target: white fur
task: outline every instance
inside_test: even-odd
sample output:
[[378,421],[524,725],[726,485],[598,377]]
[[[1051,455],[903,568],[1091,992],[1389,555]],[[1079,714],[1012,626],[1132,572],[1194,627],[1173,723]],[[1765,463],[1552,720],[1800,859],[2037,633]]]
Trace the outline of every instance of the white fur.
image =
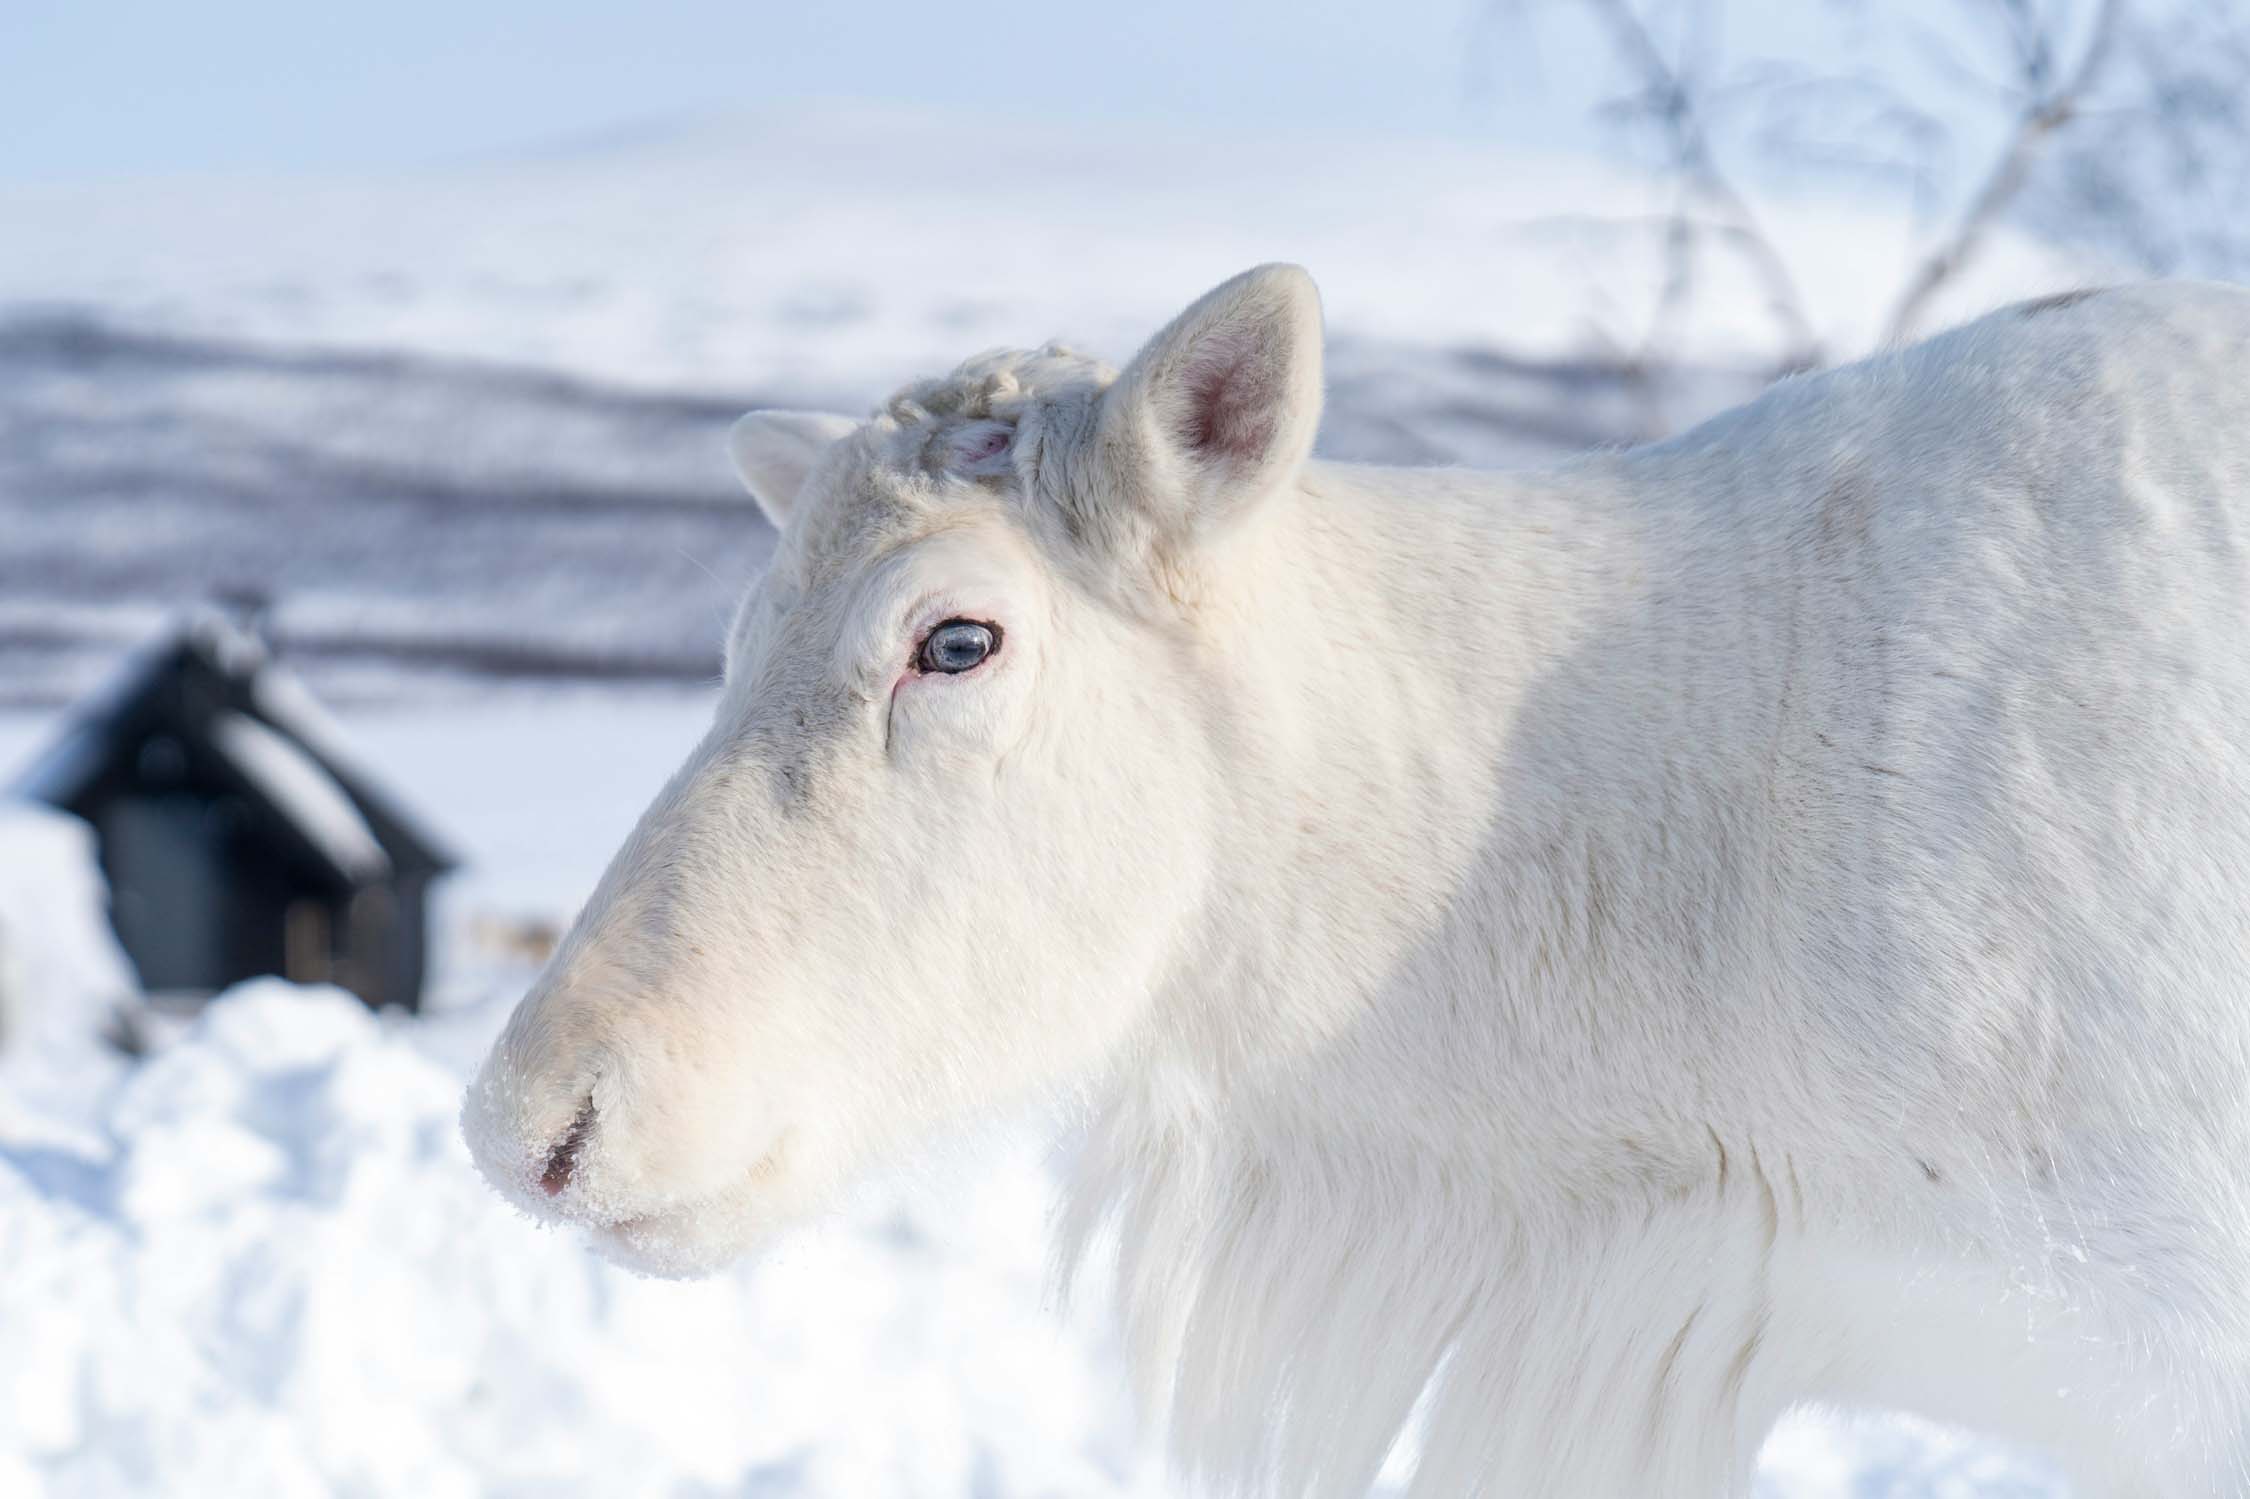
[[791,507],[816,464],[835,443],[859,426],[853,419],[820,413],[760,411],[747,414],[735,422],[728,433],[729,454],[745,487],[777,530],[787,524]]
[[[986,357],[903,395],[797,468],[781,550],[742,608],[716,723],[619,856],[469,1096],[469,1139],[500,1190],[660,1271],[714,1267],[935,1126],[1044,1087],[1078,1089],[1090,1122],[1065,1243],[1114,1234],[1118,1292],[1139,1370],[1188,1471],[1254,1493],[1360,1493],[1420,1403],[1418,1494],[1705,1499],[1745,1493],[1760,1438],[1794,1402],[1878,1402],[2053,1446],[2090,1498],[2232,1499],[2250,1478],[2250,295],[2172,285],[2012,309],[1907,351],[1794,382],[1673,442],[1523,476],[1308,463],[1319,402],[1318,300],[1302,272],[1277,266],[1229,281],[1160,335],[1122,377],[1061,350]],[[920,635],[955,616],[1001,625],[1000,652],[967,676],[916,674]],[[560,1193],[537,1183],[576,1126]]]

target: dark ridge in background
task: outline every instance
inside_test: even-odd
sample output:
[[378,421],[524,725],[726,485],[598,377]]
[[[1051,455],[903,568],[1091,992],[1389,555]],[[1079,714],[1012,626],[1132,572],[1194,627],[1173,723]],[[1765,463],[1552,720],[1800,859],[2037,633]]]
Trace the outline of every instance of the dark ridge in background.
[[[0,310],[0,707],[50,707],[77,697],[172,616],[228,593],[257,592],[273,601],[267,627],[278,648],[324,697],[347,701],[424,696],[493,681],[695,683],[717,677],[719,640],[737,593],[768,556],[774,537],[739,491],[724,459],[723,431],[751,406],[808,404],[784,391],[645,391],[511,366],[379,352],[300,351],[136,331],[72,306]],[[1537,363],[1482,349],[1427,350],[1342,339],[1332,346],[1324,454],[1367,461],[1522,466],[1650,431],[1656,401],[1671,422],[1743,399],[1762,382],[1751,372],[1675,371],[1658,387],[1626,365],[1593,361]]]

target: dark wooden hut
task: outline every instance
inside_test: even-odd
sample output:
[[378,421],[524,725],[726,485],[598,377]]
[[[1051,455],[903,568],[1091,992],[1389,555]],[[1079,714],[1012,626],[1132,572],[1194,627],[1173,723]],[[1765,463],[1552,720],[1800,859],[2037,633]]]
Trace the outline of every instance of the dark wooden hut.
[[21,780],[17,792],[74,813],[94,827],[120,942],[152,996],[205,997],[237,981],[261,975],[340,985],[375,1006],[419,1007],[424,979],[430,886],[456,861],[353,762],[324,713],[254,631],[213,614],[198,618],[136,656],[114,682],[76,712],[64,734]]

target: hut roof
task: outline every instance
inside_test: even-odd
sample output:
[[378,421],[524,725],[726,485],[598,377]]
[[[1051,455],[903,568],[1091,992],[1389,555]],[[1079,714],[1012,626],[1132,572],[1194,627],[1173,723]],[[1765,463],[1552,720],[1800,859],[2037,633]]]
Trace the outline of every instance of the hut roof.
[[355,884],[397,873],[432,874],[454,868],[458,859],[358,765],[330,717],[258,637],[214,612],[196,616],[131,656],[115,676],[74,711],[63,733],[11,788],[19,796],[76,809],[126,757],[157,732],[179,735],[204,747],[294,830],[341,877]]

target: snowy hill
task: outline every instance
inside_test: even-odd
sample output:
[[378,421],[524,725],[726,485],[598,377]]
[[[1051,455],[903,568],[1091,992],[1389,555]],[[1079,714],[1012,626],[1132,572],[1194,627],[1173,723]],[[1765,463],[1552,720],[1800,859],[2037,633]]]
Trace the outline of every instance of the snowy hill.
[[[1647,184],[1580,162],[1423,140],[1168,139],[852,110],[736,120],[401,176],[341,180],[227,179],[0,189],[0,527],[0,702],[55,703],[91,683],[107,659],[170,610],[249,581],[277,593],[283,644],[330,697],[385,697],[467,677],[701,679],[714,668],[717,626],[770,540],[725,473],[718,438],[728,417],[755,403],[864,409],[897,385],[985,347],[1062,337],[1117,360],[1206,285],[1261,259],[1301,259],[1323,283],[1334,347],[1323,451],[1338,458],[1524,464],[1694,419],[1755,391],[1774,347],[1755,290],[1719,267],[1674,369],[1651,391],[1626,368],[1648,320],[1654,240],[1610,221],[1644,222],[1659,198]],[[1903,226],[1836,207],[1775,209],[1833,348],[1859,348],[1911,248]],[[2077,275],[2028,245],[2005,243],[1957,291],[1960,310],[2065,285]]]
[[[428,692],[462,676],[581,681],[709,680],[730,606],[773,541],[723,460],[724,428],[748,406],[817,403],[791,389],[653,390],[526,368],[423,354],[285,350],[261,343],[131,331],[89,313],[20,312],[0,316],[0,604],[0,706],[62,703],[179,609],[250,584],[276,597],[273,627],[292,663],[337,700]],[[1519,361],[1495,353],[1345,341],[1335,351],[1325,450],[1335,456],[1406,461],[1524,462],[1633,435],[1646,403],[1623,370],[1591,360]],[[1756,389],[1757,374],[1701,373],[1696,398],[1715,403]],[[831,403],[864,407],[875,396],[832,397]]]
[[[808,399],[864,399],[986,346],[1059,338],[1116,357],[1201,289],[1259,260],[1298,259],[1322,281],[1332,331],[1431,348],[1481,347],[1545,357],[1636,346],[1657,295],[1656,234],[1635,231],[1669,202],[1661,187],[1584,160],[1431,139],[1297,136],[1208,138],[842,107],[731,119],[407,175],[345,179],[202,179],[0,189],[0,302],[96,306],[144,329],[305,345],[405,350],[526,364],[648,386],[793,391]],[[1773,235],[1799,268],[1818,331],[1844,356],[1865,349],[1914,249],[1913,228],[1886,214],[1827,203],[1771,206]],[[1773,348],[1757,287],[1721,261],[1683,350],[1704,364],[1755,363]],[[2071,282],[2074,271],[2027,243],[1997,243],[1948,302],[1952,315]]]

